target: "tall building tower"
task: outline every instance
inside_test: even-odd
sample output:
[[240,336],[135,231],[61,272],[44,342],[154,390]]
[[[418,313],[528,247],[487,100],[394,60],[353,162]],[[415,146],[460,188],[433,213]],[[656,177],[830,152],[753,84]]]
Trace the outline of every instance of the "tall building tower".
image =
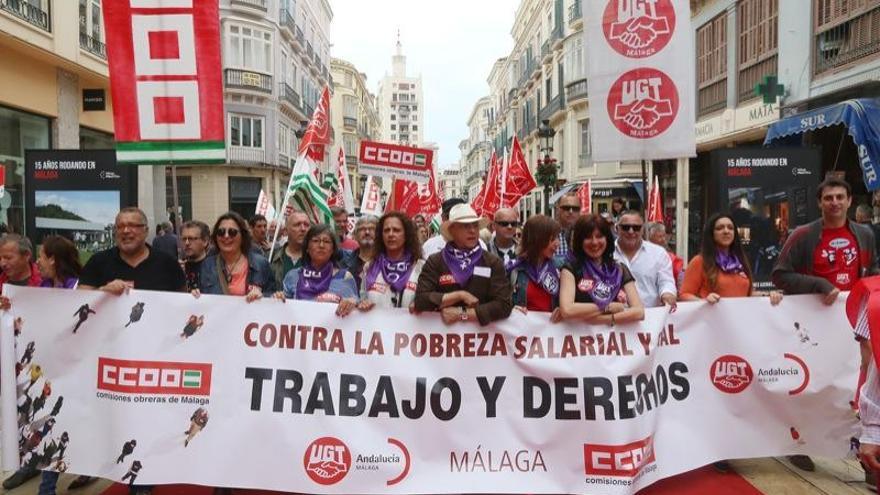
[[392,71],[391,75],[386,74],[379,84],[379,108],[382,130],[382,141],[418,146],[423,143],[423,113],[424,109],[421,76],[408,78],[406,68],[406,58],[402,52],[402,46],[399,31],[395,53],[392,59]]

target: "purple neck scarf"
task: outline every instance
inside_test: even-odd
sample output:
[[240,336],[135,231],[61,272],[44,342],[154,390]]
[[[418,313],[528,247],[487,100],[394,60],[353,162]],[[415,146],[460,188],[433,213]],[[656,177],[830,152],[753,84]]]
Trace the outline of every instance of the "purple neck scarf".
[[729,274],[743,272],[744,270],[742,263],[735,254],[725,253],[720,250],[716,252],[715,262],[716,260],[716,266],[723,272]]
[[55,285],[54,279],[44,278],[42,281],[40,287],[49,288],[55,288],[72,289],[76,288],[79,279],[75,277],[65,278],[61,285]]
[[462,287],[466,286],[473,274],[475,265],[481,260],[483,254],[483,249],[479,244],[472,249],[467,251],[456,248],[452,242],[448,242],[442,252],[443,259],[449,268],[452,275],[457,284]]
[[385,282],[391,286],[392,290],[396,293],[400,293],[404,291],[409,280],[414,264],[410,253],[406,252],[400,260],[390,260],[384,253],[380,253],[372,262],[369,270],[366,275],[365,284],[366,290],[370,289],[377,279],[380,271]]
[[560,274],[558,269],[551,259],[547,259],[539,268],[534,266],[523,258],[519,258],[507,267],[509,273],[523,265],[525,272],[531,281],[538,285],[549,294],[553,296],[557,296],[559,292],[560,282]]
[[314,268],[310,263],[304,264],[301,270],[300,276],[297,282],[296,298],[302,300],[314,300],[329,289],[333,271],[333,263],[328,261],[320,270]]
[[622,271],[617,263],[612,262],[610,265],[602,264],[598,267],[590,260],[585,260],[583,267],[583,277],[592,279],[594,283],[588,292],[594,303],[598,306],[600,310],[604,311],[610,303],[615,300],[621,288],[622,282]]

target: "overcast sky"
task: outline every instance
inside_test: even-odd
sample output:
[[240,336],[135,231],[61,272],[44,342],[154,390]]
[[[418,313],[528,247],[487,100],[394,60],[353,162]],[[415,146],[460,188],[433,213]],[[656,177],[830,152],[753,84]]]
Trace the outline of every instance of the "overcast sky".
[[510,34],[519,0],[450,0],[436,1],[378,0],[330,0],[334,15],[331,25],[330,41],[333,45],[330,55],[349,61],[368,76],[368,86],[373,93],[377,92],[379,79],[391,71],[391,58],[394,52],[397,29],[400,29],[403,51],[407,58],[407,72],[411,77],[421,73],[423,80],[425,130],[423,140],[437,142],[440,147],[439,165],[443,168],[459,161],[458,143],[468,135],[466,121],[475,102],[489,92],[487,79],[492,66],[497,59],[508,55],[514,43]]

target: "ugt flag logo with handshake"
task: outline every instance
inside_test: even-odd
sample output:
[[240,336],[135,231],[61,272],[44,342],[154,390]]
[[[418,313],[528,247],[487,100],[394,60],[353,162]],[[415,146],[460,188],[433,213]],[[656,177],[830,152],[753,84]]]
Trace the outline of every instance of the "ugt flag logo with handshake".
[[605,37],[613,49],[622,55],[631,58],[641,58],[648,57],[663,49],[671,39],[675,26],[675,10],[670,0],[610,0],[606,5],[602,21],[602,26]]
[[674,121],[679,109],[679,97],[677,89],[672,79],[663,72],[652,68],[641,68],[629,71],[620,76],[611,87],[607,101],[607,110],[611,120],[619,131],[632,138],[652,138],[666,131]]

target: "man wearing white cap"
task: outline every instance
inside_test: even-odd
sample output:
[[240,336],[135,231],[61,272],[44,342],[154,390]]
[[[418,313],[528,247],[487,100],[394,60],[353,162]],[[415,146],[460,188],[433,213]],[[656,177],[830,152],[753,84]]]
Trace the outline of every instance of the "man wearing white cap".
[[482,325],[508,317],[512,309],[511,287],[503,263],[499,257],[485,250],[479,242],[479,231],[485,224],[486,220],[478,216],[471,206],[465,203],[452,207],[448,220],[442,227],[444,236],[449,240],[441,252],[429,256],[419,277],[414,304],[417,311],[440,311],[445,323],[451,324],[457,321],[478,321]]

